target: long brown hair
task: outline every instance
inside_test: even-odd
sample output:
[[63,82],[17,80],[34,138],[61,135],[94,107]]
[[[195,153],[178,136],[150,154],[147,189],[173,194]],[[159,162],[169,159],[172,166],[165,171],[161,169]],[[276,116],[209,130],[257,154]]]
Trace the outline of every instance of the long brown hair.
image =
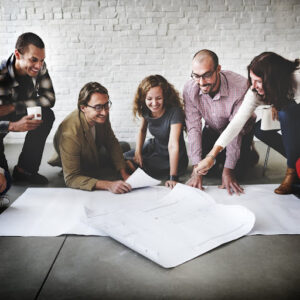
[[163,76],[159,75],[150,75],[142,80],[142,81],[139,85],[134,98],[133,113],[135,117],[139,116],[143,116],[145,113],[149,113],[150,111],[145,103],[146,96],[148,92],[151,88],[159,86],[162,89],[164,101],[164,107],[166,110],[171,107],[178,107],[183,108],[183,104],[178,92],[173,85],[168,82]]
[[299,66],[299,59],[292,61],[288,60],[277,54],[273,52],[263,52],[252,60],[248,67],[248,80],[250,87],[251,85],[250,70],[257,76],[261,78],[262,80],[264,92],[265,94],[262,100],[267,104],[272,104],[278,111],[285,107],[288,103],[294,99],[294,95],[295,83],[293,79],[293,73]]

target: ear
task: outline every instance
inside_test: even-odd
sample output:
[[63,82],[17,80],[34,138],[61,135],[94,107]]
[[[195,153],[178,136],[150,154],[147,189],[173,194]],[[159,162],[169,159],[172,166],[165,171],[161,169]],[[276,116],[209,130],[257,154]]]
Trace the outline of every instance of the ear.
[[83,113],[84,112],[86,107],[84,105],[80,105],[80,109]]
[[217,70],[218,74],[221,70],[221,65],[218,65]]
[[21,56],[21,54],[16,48],[14,52],[16,59],[18,59],[19,60]]

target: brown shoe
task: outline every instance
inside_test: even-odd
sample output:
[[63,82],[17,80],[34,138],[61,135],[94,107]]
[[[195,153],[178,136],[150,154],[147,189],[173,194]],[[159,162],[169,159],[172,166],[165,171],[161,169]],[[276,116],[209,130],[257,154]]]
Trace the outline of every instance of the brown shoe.
[[276,189],[273,191],[277,194],[291,194],[293,189],[292,186],[296,178],[296,170],[292,168],[287,168],[286,174],[280,186]]

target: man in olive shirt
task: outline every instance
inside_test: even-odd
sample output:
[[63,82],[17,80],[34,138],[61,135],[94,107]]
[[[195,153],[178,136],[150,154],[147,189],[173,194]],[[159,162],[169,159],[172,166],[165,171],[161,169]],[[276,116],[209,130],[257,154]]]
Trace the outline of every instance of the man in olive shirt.
[[[62,166],[65,182],[68,187],[86,190],[108,190],[114,193],[125,193],[131,191],[131,186],[125,181],[129,176],[126,170],[126,164],[124,160],[121,147],[112,130],[109,118],[109,109],[111,105],[107,89],[97,82],[89,82],[80,91],[78,102],[78,108],[65,118],[58,128],[54,138],[54,147],[56,151],[53,157],[47,162],[53,166]],[[104,147],[106,154],[102,153]],[[124,180],[118,180],[120,176]]]

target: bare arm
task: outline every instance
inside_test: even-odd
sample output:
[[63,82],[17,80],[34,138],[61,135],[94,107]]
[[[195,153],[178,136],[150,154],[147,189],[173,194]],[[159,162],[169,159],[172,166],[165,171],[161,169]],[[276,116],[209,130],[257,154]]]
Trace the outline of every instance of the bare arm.
[[148,123],[142,116],[141,120],[141,124],[138,133],[136,143],[135,155],[134,159],[136,163],[142,167],[143,166],[142,151],[142,150],[146,136],[148,124]]
[[[168,149],[169,154],[170,170],[170,175],[174,175],[177,176],[178,169],[179,155],[179,143],[180,135],[182,130],[182,126],[181,122],[176,124],[172,124],[171,127],[169,138]],[[178,183],[174,180],[168,180],[165,185],[172,188]]]

